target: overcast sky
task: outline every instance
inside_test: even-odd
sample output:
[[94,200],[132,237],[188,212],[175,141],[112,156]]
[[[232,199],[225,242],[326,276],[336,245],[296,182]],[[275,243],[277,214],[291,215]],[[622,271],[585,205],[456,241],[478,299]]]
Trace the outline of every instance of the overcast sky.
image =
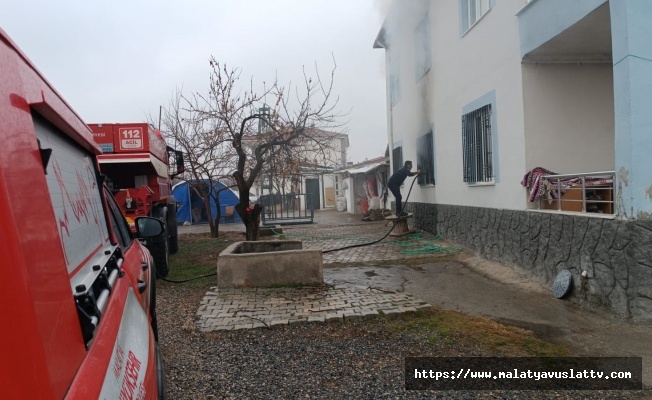
[[312,73],[316,62],[322,75],[328,75],[335,59],[337,66],[334,89],[340,98],[338,109],[349,113],[347,127],[350,139],[349,161],[357,162],[383,155],[387,144],[384,51],[371,48],[382,22],[379,0],[190,0],[181,2],[168,0],[114,0],[110,1],[66,0],[3,0],[0,25],[77,112],[87,123],[144,121],[148,114],[158,117],[159,106],[166,106],[176,88],[183,87],[184,93],[206,91],[209,83],[209,59],[212,55],[219,61],[241,69],[243,80],[253,78],[255,82],[270,81],[277,75],[281,83],[302,81],[302,67]]

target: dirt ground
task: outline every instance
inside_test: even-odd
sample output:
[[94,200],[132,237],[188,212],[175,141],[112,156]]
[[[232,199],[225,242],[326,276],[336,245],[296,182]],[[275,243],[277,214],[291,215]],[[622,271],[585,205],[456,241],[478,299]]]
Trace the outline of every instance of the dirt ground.
[[[501,264],[487,261],[465,250],[452,258],[448,256],[444,261],[433,258],[378,264],[371,261],[349,267],[340,263],[334,268],[325,267],[324,274],[326,282],[341,282],[393,291],[404,291],[440,308],[459,311],[469,315],[484,317],[506,324],[531,330],[540,338],[556,343],[567,345],[579,356],[610,356],[619,357],[632,356],[643,357],[643,379],[645,387],[652,388],[652,319],[645,321],[632,321],[615,317],[608,312],[586,308],[567,300],[560,300],[553,297],[550,289],[527,278],[517,270]],[[316,214],[316,223],[333,224],[359,223],[358,219],[344,213],[322,211]],[[199,227],[183,227],[196,232]]]
[[451,261],[426,261],[408,265],[370,265],[347,268],[341,267],[325,271],[326,279],[337,282],[348,282],[357,285],[395,291],[404,291],[443,309],[459,311],[469,315],[484,317],[509,325],[520,327],[533,331],[537,337],[555,343],[567,345],[579,356],[643,357],[644,383],[646,387],[652,387],[652,324],[648,322],[636,322],[613,317],[607,312],[588,309],[566,300],[559,300],[553,297],[550,291],[526,278],[510,267],[487,261],[464,252]]

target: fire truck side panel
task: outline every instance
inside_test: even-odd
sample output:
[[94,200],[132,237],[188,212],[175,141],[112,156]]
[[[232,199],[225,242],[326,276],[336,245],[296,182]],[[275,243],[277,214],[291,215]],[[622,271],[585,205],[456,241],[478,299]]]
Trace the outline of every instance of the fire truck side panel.
[[156,177],[155,179],[151,179],[154,186],[159,188],[160,198],[161,200],[166,199],[171,195],[171,191],[170,186],[167,179],[166,178]]
[[149,138],[146,128],[144,130],[143,126],[129,126],[125,127],[116,127],[114,131],[115,138],[117,139],[117,145],[116,149],[120,152],[143,152],[147,148]]
[[[166,166],[168,162],[167,147],[162,135],[147,123],[130,123],[126,124],[108,123],[101,124],[88,124],[93,132],[96,142],[100,144],[105,153],[117,153],[121,154],[138,153],[151,153]],[[167,175],[167,172],[162,175]]]
[[[166,165],[168,165],[168,156],[167,147],[162,135],[160,131],[154,130],[150,125],[148,131],[149,140],[148,140],[151,153]],[[167,172],[161,176],[167,176]]]
[[97,126],[92,129],[93,133],[94,140],[98,143],[104,153],[110,153],[115,151],[115,146],[113,134],[112,130],[110,125],[103,125],[101,126]]

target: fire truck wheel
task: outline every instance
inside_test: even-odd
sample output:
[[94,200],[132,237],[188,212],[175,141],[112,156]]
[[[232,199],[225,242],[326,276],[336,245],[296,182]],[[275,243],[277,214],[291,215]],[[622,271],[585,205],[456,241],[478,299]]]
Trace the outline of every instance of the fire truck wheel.
[[171,201],[168,205],[167,216],[167,227],[169,234],[169,254],[176,254],[178,251],[178,240],[177,236],[178,232],[177,221],[176,214],[177,216],[177,204],[175,201]]
[[166,240],[163,233],[163,241],[153,241],[150,247],[150,251],[154,260],[156,267],[156,272],[157,276],[167,277],[169,273],[169,255],[168,240]]
[[176,254],[178,251],[178,240],[177,236],[171,236],[169,239],[169,248],[170,254]]
[[167,214],[168,210],[167,207],[157,207],[152,212],[152,216],[166,222],[165,227],[165,231],[160,235],[153,238],[149,243],[148,247],[153,257],[157,272],[157,276],[163,277],[167,277],[169,273],[169,234],[167,220]]

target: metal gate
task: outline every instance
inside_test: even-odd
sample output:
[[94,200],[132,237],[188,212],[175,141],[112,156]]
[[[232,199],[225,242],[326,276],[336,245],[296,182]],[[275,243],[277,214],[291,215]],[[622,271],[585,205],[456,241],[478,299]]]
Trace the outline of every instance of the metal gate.
[[288,194],[284,195],[278,194],[260,196],[259,201],[263,208],[261,215],[262,225],[278,225],[301,224],[306,224],[313,223],[314,219],[314,209],[309,207],[302,207],[302,204],[307,205],[312,203],[310,194],[304,193],[300,194]]

